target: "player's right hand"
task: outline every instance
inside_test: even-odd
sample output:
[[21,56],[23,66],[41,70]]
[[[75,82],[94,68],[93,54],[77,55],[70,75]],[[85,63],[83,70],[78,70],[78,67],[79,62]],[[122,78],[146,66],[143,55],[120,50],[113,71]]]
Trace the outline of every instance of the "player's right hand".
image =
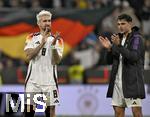
[[111,44],[107,37],[105,37],[99,36],[99,40],[103,47],[109,50],[111,48]]
[[50,30],[47,26],[43,34],[42,43],[44,43],[45,44],[47,40],[50,35]]

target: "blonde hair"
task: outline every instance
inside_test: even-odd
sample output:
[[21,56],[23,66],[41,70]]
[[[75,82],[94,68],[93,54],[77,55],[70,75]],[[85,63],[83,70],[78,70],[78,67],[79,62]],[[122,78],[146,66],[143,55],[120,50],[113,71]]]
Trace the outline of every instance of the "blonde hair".
[[39,22],[41,16],[47,15],[45,16],[50,16],[51,19],[52,15],[51,12],[44,10],[40,11],[36,16],[37,22]]

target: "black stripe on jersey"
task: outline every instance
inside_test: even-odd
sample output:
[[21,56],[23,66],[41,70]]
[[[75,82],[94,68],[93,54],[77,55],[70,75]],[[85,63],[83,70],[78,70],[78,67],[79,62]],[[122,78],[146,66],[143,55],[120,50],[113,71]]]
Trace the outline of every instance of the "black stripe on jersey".
[[54,34],[53,36],[52,34],[51,37],[55,38]]
[[31,63],[29,74],[27,76],[25,83],[25,89],[27,84],[27,83],[30,77],[32,69],[32,65]]
[[37,33],[33,33],[33,36],[36,36],[40,35],[40,32],[35,32]]
[[53,70],[54,80],[57,88],[58,90],[58,85],[56,76],[55,71],[55,65],[53,65]]

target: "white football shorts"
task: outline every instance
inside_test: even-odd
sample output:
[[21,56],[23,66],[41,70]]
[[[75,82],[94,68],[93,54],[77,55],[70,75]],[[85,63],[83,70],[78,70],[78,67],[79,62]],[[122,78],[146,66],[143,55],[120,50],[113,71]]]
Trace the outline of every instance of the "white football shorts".
[[36,105],[41,103],[45,103],[47,107],[48,106],[54,106],[59,104],[59,94],[58,87],[55,85],[49,86],[51,85],[39,85],[35,83],[28,82],[26,85],[25,90],[25,103],[28,105]]

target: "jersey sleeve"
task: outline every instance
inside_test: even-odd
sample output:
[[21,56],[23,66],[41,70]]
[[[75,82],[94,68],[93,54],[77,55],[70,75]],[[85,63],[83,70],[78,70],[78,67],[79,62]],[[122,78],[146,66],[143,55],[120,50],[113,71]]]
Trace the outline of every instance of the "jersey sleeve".
[[24,50],[25,50],[29,48],[34,48],[33,38],[33,34],[29,34],[26,38]]
[[59,55],[60,56],[62,57],[63,56],[64,44],[63,39],[61,38],[58,40],[57,40],[55,48],[56,48]]

